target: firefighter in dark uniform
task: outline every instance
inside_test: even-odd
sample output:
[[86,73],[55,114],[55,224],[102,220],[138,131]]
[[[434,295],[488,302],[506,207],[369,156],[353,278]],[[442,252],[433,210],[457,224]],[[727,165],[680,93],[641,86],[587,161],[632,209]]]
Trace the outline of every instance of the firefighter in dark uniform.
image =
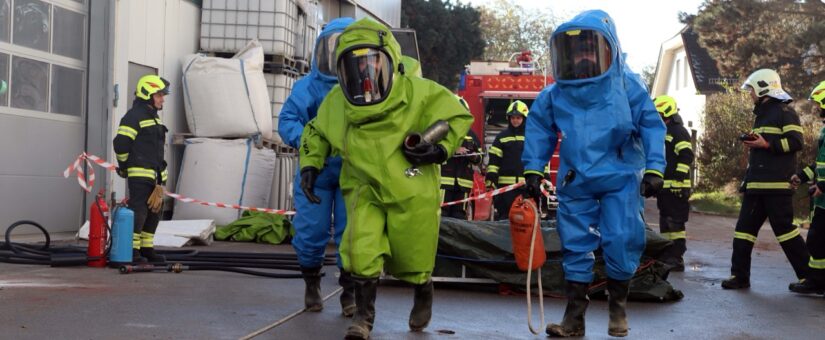
[[[825,126],[820,133],[816,162],[790,178],[795,187],[804,182],[815,181],[814,185],[809,189],[813,197],[814,211],[806,242],[807,248],[810,253],[807,276],[798,282],[788,285],[791,291],[804,294],[823,294],[825,290],[825,194],[825,146]],[[809,99],[815,102],[820,108],[819,117],[825,119],[825,80],[817,85],[812,92]]]
[[[485,182],[488,187],[501,187],[514,184],[523,180],[523,166],[521,160],[521,155],[523,150],[525,121],[529,112],[529,108],[524,102],[517,100],[510,104],[506,113],[508,120],[508,128],[499,133],[488,151],[489,157]],[[496,219],[508,219],[510,206],[516,197],[524,193],[524,188],[520,187],[514,190],[500,194],[494,197],[494,205],[496,212]]]
[[167,130],[157,112],[163,109],[164,97],[169,94],[170,82],[156,75],[145,75],[139,79],[132,108],[122,118],[113,144],[118,164],[117,174],[127,179],[129,194],[128,207],[134,211],[133,262],[164,262],[166,258],[154,252],[154,235],[159,222],[162,203],[163,188],[167,179],[166,163],[164,159],[165,138]]
[[[473,187],[473,166],[481,163],[482,159],[479,140],[475,133],[471,129],[464,138],[461,145],[457,150],[455,155],[446,161],[441,168],[441,179],[440,183],[442,194],[443,202],[451,202],[467,198]],[[464,203],[447,206],[442,207],[442,217],[450,217],[460,219],[467,219],[466,207],[469,205],[469,201]],[[469,106],[463,98],[458,97],[459,102],[469,111]]]
[[672,245],[663,251],[659,259],[670,266],[672,271],[684,271],[684,265],[683,256],[686,250],[686,233],[685,224],[688,220],[690,207],[688,200],[690,195],[691,181],[689,176],[690,170],[694,158],[690,135],[684,126],[675,100],[671,96],[663,95],[654,99],[654,104],[667,128],[665,143],[666,165],[663,189],[657,194],[657,205],[660,216],[659,224],[661,235],[672,241]]
[[750,149],[747,170],[741,189],[744,193],[740,213],[735,229],[732,258],[731,277],[720,284],[725,289],[740,289],[750,287],[751,253],[762,225],[768,218],[775,234],[798,279],[806,278],[808,254],[799,230],[793,223],[792,189],[789,180],[796,171],[796,154],[803,146],[802,128],[797,114],[789,104],[792,99],[782,88],[779,75],[772,69],[760,69],[751,74],[742,86],[742,90],[748,90],[755,105],[753,112],[756,115],[752,132],[741,137],[745,146]]

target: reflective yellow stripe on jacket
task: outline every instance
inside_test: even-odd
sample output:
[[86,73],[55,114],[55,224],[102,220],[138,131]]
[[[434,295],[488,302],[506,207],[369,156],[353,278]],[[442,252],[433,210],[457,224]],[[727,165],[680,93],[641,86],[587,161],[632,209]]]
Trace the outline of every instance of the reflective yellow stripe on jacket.
[[788,182],[748,182],[746,185],[746,189],[790,189],[790,186]]
[[687,189],[691,188],[691,181],[690,179],[686,179],[681,181],[675,180],[665,180],[664,183],[663,188],[687,188]]
[[156,179],[156,174],[154,170],[145,168],[135,167],[131,167],[127,169],[127,173],[129,178],[138,177],[148,178],[154,180]]

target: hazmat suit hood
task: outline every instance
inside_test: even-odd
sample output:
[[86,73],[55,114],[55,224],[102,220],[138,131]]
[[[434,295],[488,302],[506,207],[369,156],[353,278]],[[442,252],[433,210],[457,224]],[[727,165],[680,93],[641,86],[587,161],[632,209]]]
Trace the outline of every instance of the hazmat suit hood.
[[[304,125],[316,116],[317,111],[322,101],[330,91],[337,83],[337,78],[319,71],[314,49],[310,73],[296,81],[289,96],[278,114],[278,132],[282,140],[288,145],[294,148],[298,148]],[[352,23],[354,19],[347,17],[335,19],[326,24],[316,41],[315,48],[318,48],[318,43],[331,35],[342,33],[346,27]]]
[[408,76],[423,77],[421,69],[420,64],[415,58],[409,56],[403,55],[401,61],[404,66],[404,74]]
[[[357,105],[347,100],[344,108],[344,112],[350,122],[358,124],[380,118],[395,107],[406,101],[404,94],[405,82],[399,79],[404,76],[399,73],[399,68],[402,58],[400,45],[386,26],[369,18],[363,18],[348,26],[339,38],[336,50],[337,65],[341,65],[342,56],[347,52],[362,48],[373,48],[383,51],[389,59],[390,67],[389,83],[386,95],[381,101],[365,105]],[[342,74],[339,69],[339,87]]]
[[[335,18],[324,26],[320,34],[316,39],[313,52],[319,47],[319,43],[326,40],[330,36],[337,33],[339,34],[343,32],[345,28],[355,21],[353,18],[347,17]],[[329,85],[328,91],[338,82],[337,77],[319,71],[318,59],[314,52],[313,55],[309,77],[319,80]]]
[[581,30],[592,30],[602,34],[611,47],[611,63],[609,69],[602,74],[591,78],[581,79],[556,79],[556,83],[564,95],[576,100],[588,106],[600,102],[610,100],[613,95],[624,95],[623,83],[624,77],[624,65],[623,54],[617,36],[615,24],[611,17],[605,12],[601,10],[590,10],[581,13],[569,21],[559,26],[551,36],[550,45],[553,49],[553,40],[568,31]]

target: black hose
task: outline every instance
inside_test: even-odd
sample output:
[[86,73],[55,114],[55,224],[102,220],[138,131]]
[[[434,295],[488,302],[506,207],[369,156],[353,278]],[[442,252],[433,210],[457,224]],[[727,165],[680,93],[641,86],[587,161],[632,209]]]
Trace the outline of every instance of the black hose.
[[210,267],[212,266],[194,267],[190,266],[187,270],[207,270],[222,271],[239,273],[251,275],[267,277],[272,278],[302,278],[302,274],[289,274],[269,273],[260,271],[248,270],[240,268],[224,267]]
[[[52,248],[50,235],[46,229],[36,222],[27,220],[21,220],[10,225],[5,234],[5,243],[0,245],[0,262],[19,264],[60,266],[68,266],[84,264],[89,260],[97,260],[102,257],[86,257],[87,248],[75,246]],[[296,254],[288,253],[255,253],[200,251],[195,250],[166,250],[158,252],[167,256],[170,260],[186,266],[188,270],[214,270],[232,272],[274,278],[300,278],[302,274],[271,273],[243,268],[255,268],[294,271],[300,270]],[[45,238],[45,243],[41,246],[15,243],[11,242],[11,234],[14,229],[24,225],[32,225],[41,231]],[[334,254],[326,254],[324,260],[324,265],[335,265],[338,257]],[[108,255],[111,249],[111,237],[106,246],[104,257]],[[111,234],[111,226],[104,222],[107,229]],[[97,204],[102,216],[102,208]]]

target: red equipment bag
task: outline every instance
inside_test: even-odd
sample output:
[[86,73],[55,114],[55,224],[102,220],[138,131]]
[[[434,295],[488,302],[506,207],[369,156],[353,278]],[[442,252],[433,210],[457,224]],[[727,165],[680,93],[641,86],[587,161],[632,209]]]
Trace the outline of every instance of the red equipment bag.
[[[480,221],[491,220],[492,214],[492,198],[486,198],[478,199],[473,201],[473,215],[472,220]],[[472,192],[472,196],[477,196],[486,192],[486,189],[483,176],[476,172],[474,174],[474,182]]]
[[[514,201],[509,212],[510,230],[514,255],[518,266],[520,270],[525,271],[529,269],[535,270],[543,266],[546,259],[546,254],[542,234],[540,228],[540,213],[534,200],[530,199],[525,199],[520,195]],[[531,244],[532,246],[532,259],[531,256]]]

